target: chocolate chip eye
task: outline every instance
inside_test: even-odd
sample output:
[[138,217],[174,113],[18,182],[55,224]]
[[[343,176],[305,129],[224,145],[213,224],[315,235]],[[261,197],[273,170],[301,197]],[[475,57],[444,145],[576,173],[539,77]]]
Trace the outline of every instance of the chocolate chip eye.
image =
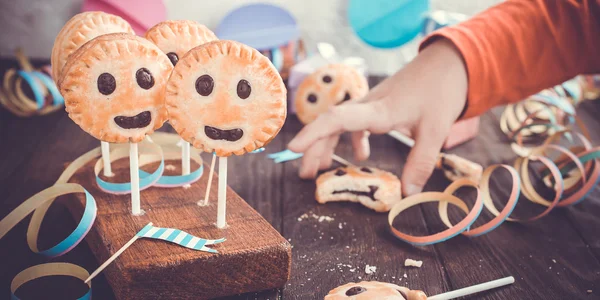
[[213,90],[214,86],[214,81],[213,79],[210,75],[206,74],[201,76],[197,79],[195,84],[196,90],[199,94],[203,96],[207,96],[211,94]]
[[307,100],[308,102],[312,103],[316,103],[317,101],[317,96],[314,94],[312,93],[308,95]]
[[346,295],[348,296],[352,296],[360,294],[367,291],[367,289],[361,286],[355,286],[346,291]]
[[169,52],[171,53],[167,53],[167,56],[171,62],[174,67],[177,63],[179,59],[177,54],[173,52]]
[[342,176],[347,174],[347,172],[346,171],[342,169],[338,169],[335,173],[336,176]]
[[360,170],[363,172],[368,173],[372,173],[372,170],[366,167],[362,167]]
[[103,73],[98,77],[97,82],[97,84],[99,92],[104,95],[109,95],[113,93],[115,91],[116,87],[116,82],[114,76],[109,73]]
[[140,68],[136,73],[136,78],[138,85],[142,88],[147,90],[153,87],[155,82],[153,77],[149,70],[145,68]]
[[251,88],[250,83],[246,80],[243,79],[239,81],[237,85],[237,95],[242,99],[246,99],[250,96],[251,92]]
[[323,82],[327,83],[331,83],[332,81],[332,77],[328,75],[324,75],[326,76],[323,76],[322,81],[323,79]]

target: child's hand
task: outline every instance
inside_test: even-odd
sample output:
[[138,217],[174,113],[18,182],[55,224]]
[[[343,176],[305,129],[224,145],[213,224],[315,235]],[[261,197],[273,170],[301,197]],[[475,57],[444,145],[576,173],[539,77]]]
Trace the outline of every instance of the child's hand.
[[301,178],[314,178],[318,170],[330,167],[332,161],[331,157],[338,142],[340,134],[346,131],[352,132],[352,142],[357,161],[368,159],[369,151],[368,133],[383,134],[395,129],[415,138],[415,144],[409,155],[402,174],[403,192],[406,196],[420,192],[433,171],[437,157],[452,125],[460,115],[465,105],[467,92],[467,73],[460,54],[449,41],[441,39],[435,42],[422,51],[415,59],[404,68],[377,86],[363,99],[332,107],[328,112],[323,114],[313,122],[304,127],[301,131],[289,144],[289,150],[304,153],[300,174]]

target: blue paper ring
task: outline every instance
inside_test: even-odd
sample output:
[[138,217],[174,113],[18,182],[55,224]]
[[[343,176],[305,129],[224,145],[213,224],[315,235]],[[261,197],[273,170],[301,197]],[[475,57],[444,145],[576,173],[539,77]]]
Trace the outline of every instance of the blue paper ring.
[[86,204],[84,212],[79,223],[73,232],[62,241],[54,246],[46,250],[38,252],[40,254],[49,257],[54,257],[62,255],[68,252],[82,241],[92,227],[97,214],[97,207],[95,199],[88,191],[84,189],[86,201]]
[[64,99],[58,90],[57,86],[56,85],[52,79],[46,74],[42,72],[36,71],[34,71],[30,73],[35,77],[39,79],[45,85],[52,96],[53,100],[53,102],[55,106],[64,104]]
[[35,100],[37,104],[38,110],[43,108],[45,102],[44,98],[43,93],[40,88],[34,77],[36,77],[33,75],[29,73],[31,72],[27,72],[20,70],[16,72],[22,79],[26,81],[32,90],[34,95]]
[[[156,186],[165,187],[172,187],[181,186],[186,184],[190,184],[198,180],[203,174],[204,168],[202,164],[198,169],[191,173],[186,175],[171,175],[169,176],[165,175],[161,176],[155,184]],[[147,174],[149,173],[140,170],[140,174]]]
[[[164,171],[164,158],[161,158],[160,164],[156,171],[150,174],[139,169],[140,179],[140,191],[151,186],[157,182],[161,177]],[[111,183],[103,180],[98,176],[96,176],[96,181],[99,187],[104,191],[116,194],[127,194],[131,192],[131,182],[121,183]]]

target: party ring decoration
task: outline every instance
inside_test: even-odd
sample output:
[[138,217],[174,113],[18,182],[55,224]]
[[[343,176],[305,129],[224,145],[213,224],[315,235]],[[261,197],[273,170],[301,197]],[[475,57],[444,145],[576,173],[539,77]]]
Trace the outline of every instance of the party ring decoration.
[[[77,278],[84,282],[89,275],[88,271],[81,267],[70,263],[58,262],[54,263],[47,263],[33,266],[22,271],[13,278],[10,288],[11,290],[11,300],[20,300],[15,294],[18,288],[30,281],[40,278],[50,276],[69,276]],[[91,289],[91,282],[86,283],[89,288],[87,293],[77,300],[87,300],[91,299],[92,290]]]

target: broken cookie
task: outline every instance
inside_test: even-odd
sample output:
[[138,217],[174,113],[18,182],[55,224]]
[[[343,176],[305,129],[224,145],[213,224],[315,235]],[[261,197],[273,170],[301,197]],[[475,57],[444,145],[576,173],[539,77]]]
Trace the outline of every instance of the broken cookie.
[[337,201],[343,201],[358,202],[378,212],[388,212],[394,204],[401,199],[401,183],[397,176],[391,173],[370,167],[350,167],[341,167],[331,171],[324,173],[317,178],[316,198],[319,203],[323,203]]

